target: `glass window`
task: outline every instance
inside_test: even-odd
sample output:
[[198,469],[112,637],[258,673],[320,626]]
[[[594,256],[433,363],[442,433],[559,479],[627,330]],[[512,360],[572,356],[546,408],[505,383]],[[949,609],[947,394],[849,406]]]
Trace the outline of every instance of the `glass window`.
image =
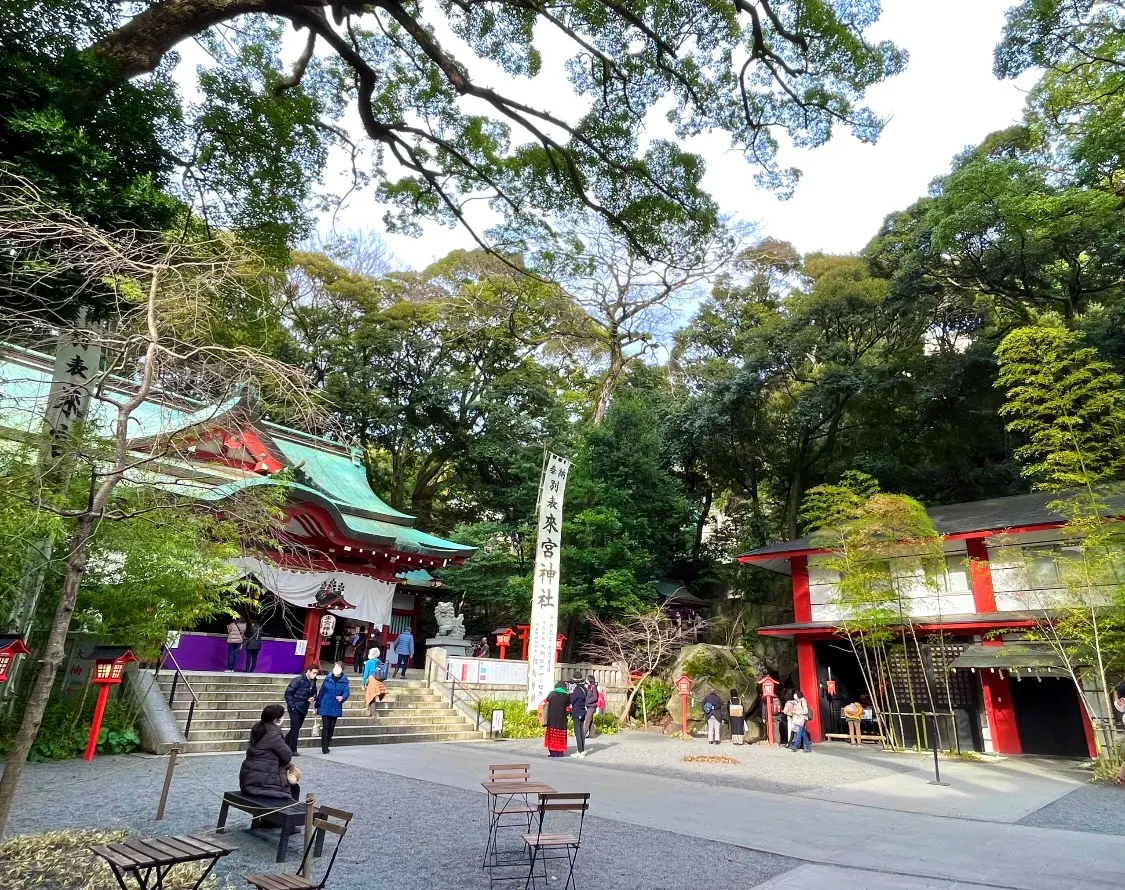
[[971,593],[970,567],[967,555],[953,554],[946,556],[944,584],[945,592],[951,594]]
[[1026,551],[1028,562],[1028,577],[1031,588],[1039,590],[1046,590],[1058,588],[1061,584],[1057,559],[1059,551],[1058,547],[1045,547],[1041,546],[1028,547]]

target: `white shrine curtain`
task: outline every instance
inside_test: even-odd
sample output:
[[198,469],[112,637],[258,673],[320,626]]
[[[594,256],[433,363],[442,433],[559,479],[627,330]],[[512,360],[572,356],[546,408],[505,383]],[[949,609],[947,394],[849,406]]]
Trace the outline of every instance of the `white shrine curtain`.
[[356,608],[349,610],[330,610],[332,614],[347,619],[369,622],[380,628],[391,624],[393,599],[396,584],[342,571],[330,572],[296,570],[282,567],[255,557],[240,557],[229,561],[239,570],[240,576],[254,575],[265,589],[290,604],[307,607],[315,601],[316,593],[327,580],[343,585],[342,595],[347,602]]

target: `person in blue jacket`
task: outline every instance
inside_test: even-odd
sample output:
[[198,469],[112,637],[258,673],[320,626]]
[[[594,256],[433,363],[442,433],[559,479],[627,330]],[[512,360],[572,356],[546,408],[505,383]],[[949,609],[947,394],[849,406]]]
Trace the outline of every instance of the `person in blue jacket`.
[[393,677],[398,677],[400,670],[402,678],[406,679],[407,673],[407,667],[409,660],[414,655],[414,639],[411,630],[407,629],[398,635],[394,645],[394,651],[398,657],[394,668]]
[[343,713],[343,706],[350,696],[350,688],[348,678],[344,675],[342,662],[336,662],[331,672],[324,680],[317,695],[317,712],[321,719],[321,747],[324,754],[330,753],[330,745],[337,720]]

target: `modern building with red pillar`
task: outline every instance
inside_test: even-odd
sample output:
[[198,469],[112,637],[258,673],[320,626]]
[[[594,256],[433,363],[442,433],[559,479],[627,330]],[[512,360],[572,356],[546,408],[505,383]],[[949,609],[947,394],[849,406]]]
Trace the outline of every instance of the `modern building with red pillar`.
[[[1072,678],[1048,646],[1028,641],[1028,631],[1042,624],[1053,592],[1063,589],[1055,556],[1070,547],[1063,534],[1064,518],[1049,508],[1058,495],[1038,493],[932,508],[928,512],[944,540],[945,566],[941,577],[923,582],[919,558],[907,552],[891,560],[891,572],[910,611],[907,621],[923,644],[923,660],[901,654],[892,659],[883,681],[899,692],[898,702],[934,698],[924,709],[950,713],[947,737],[963,748],[1005,754],[1096,756],[1092,727]],[[759,629],[759,634],[792,639],[796,647],[799,685],[810,705],[812,737],[817,740],[846,731],[840,709],[850,700],[864,697],[867,689],[854,652],[840,630],[843,614],[835,593],[839,578],[829,567],[828,555],[806,538],[774,544],[739,556],[741,562],[791,576],[793,622]],[[1101,680],[1092,671],[1082,677],[1082,694],[1096,716],[1103,717]],[[949,671],[950,683],[934,682],[935,668]],[[1125,515],[1125,500],[1112,506]]]

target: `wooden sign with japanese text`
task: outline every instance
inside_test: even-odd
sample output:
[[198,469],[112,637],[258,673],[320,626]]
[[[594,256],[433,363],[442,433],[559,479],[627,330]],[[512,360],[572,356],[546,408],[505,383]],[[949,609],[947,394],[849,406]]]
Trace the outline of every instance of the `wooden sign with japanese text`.
[[549,453],[540,488],[530,634],[528,652],[528,709],[535,710],[553,688],[556,657],[556,642],[558,630],[558,599],[563,497],[566,482],[570,469],[570,460]]

